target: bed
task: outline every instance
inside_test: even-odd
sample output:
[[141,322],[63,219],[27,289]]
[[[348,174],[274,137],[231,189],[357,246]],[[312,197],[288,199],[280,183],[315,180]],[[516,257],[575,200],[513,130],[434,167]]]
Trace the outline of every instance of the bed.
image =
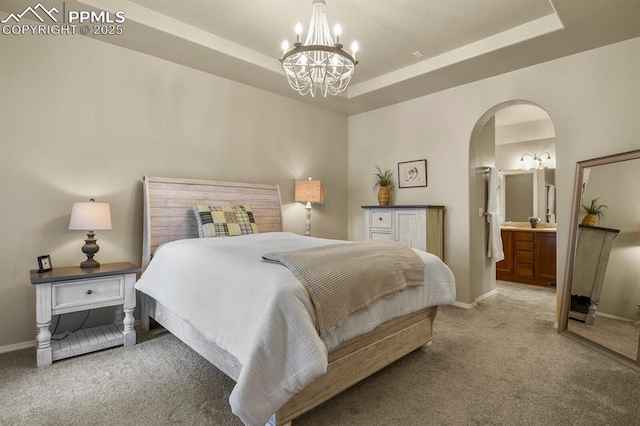
[[[271,185],[155,177],[144,176],[143,274],[136,286],[141,292],[142,326],[149,329],[149,317],[153,319],[238,383],[230,400],[234,412],[247,424],[261,424],[250,413],[234,411],[234,394],[239,387],[254,389],[251,375],[270,372],[273,366],[257,368],[242,364],[256,363],[260,353],[268,353],[261,362],[269,363],[276,354],[270,352],[273,348],[260,348],[248,355],[230,349],[225,339],[232,340],[238,336],[218,338],[223,332],[217,331],[212,318],[225,319],[220,310],[188,308],[194,300],[176,301],[179,295],[192,299],[204,298],[204,292],[194,296],[209,262],[203,260],[208,250],[217,250],[223,243],[226,251],[239,251],[246,239],[254,253],[260,253],[262,245],[276,241],[279,247],[286,247],[290,244],[323,245],[331,241],[283,233],[279,186]],[[412,351],[430,344],[433,334],[432,324],[439,304],[451,304],[456,299],[452,272],[439,259],[426,253],[420,253],[434,275],[437,291],[426,285],[418,289],[405,290],[396,297],[386,298],[365,312],[358,312],[335,331],[320,339],[317,335],[309,336],[288,332],[286,336],[277,335],[278,326],[270,326],[277,334],[264,340],[273,341],[295,339],[295,343],[285,342],[289,352],[299,344],[306,348],[298,350],[316,364],[325,363],[321,372],[315,364],[307,369],[298,383],[296,376],[284,379],[286,400],[267,420],[267,424],[288,425],[297,417]],[[260,234],[225,238],[200,238],[193,209],[195,203],[203,203],[211,206],[250,205]],[[299,294],[292,299],[306,314],[306,318],[291,320],[294,325],[302,329],[313,327],[313,306]],[[179,282],[180,290],[163,299],[155,291],[155,281],[161,279]],[[170,259],[190,266],[188,271],[171,277],[174,268],[163,267]],[[378,318],[371,319],[381,305],[393,306]],[[210,318],[206,325],[197,325],[202,319],[195,320],[194,315]],[[429,306],[416,302],[416,294],[423,295]],[[276,365],[275,369],[292,370],[288,365]],[[257,329],[251,335],[262,336],[264,329]],[[368,324],[369,330],[361,333],[362,324]],[[288,352],[283,353],[282,362],[288,362]],[[221,260],[223,268],[232,262]],[[277,316],[276,321],[288,321]],[[252,394],[252,401],[260,400]],[[281,267],[285,274],[293,275]]]

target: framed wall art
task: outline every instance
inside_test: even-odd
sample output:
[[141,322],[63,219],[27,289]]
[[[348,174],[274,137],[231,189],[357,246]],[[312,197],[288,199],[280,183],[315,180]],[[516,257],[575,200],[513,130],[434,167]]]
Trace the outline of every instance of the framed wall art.
[[422,160],[418,160],[398,163],[398,176],[399,188],[422,187],[427,187],[427,159]]

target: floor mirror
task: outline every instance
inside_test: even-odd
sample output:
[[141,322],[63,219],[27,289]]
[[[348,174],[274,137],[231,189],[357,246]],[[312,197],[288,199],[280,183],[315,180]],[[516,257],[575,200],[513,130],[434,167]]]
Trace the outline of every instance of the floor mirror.
[[559,330],[568,336],[624,363],[640,371],[640,150],[629,152],[578,162],[576,167],[575,186],[573,195],[569,246],[560,313]]

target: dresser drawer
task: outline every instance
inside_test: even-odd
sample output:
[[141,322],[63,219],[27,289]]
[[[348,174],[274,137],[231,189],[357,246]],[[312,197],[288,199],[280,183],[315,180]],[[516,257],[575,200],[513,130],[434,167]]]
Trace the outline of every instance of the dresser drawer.
[[369,240],[387,240],[392,241],[393,239],[393,235],[391,230],[387,231],[379,230],[374,230],[372,229],[369,234]]
[[534,233],[532,232],[516,232],[515,235],[515,240],[518,241],[524,241],[533,242],[534,240]]
[[532,251],[527,251],[517,250],[515,258],[517,263],[526,264],[534,264],[534,252]]
[[518,264],[518,262],[515,266],[515,274],[519,276],[526,277],[533,277],[534,275],[534,268],[532,264]]
[[51,284],[51,291],[52,310],[66,309],[73,307],[96,305],[107,306],[115,304],[124,300],[124,275],[101,278],[96,278],[89,280],[78,280]]
[[521,251],[529,251],[533,252],[534,251],[535,243],[533,242],[527,242],[517,241],[515,245],[516,250]]
[[383,210],[375,209],[370,212],[370,228],[377,228],[392,229],[392,210]]

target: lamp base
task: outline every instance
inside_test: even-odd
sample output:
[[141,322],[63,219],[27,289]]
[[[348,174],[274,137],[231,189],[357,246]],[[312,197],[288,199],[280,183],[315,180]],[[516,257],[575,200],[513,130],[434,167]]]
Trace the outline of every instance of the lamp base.
[[308,202],[306,208],[307,212],[306,215],[305,232],[305,236],[310,236],[311,223],[310,218],[311,220],[311,203]]
[[88,259],[82,262],[81,261],[80,267],[83,268],[96,268],[100,267],[100,263],[93,259],[86,258]]
[[93,231],[88,231],[87,235],[87,239],[85,239],[85,244],[82,248],[82,252],[87,255],[87,259],[80,264],[80,268],[96,268],[100,266],[100,263],[93,259],[94,255],[99,251],[99,247],[96,243],[97,240],[94,237],[95,235]]

